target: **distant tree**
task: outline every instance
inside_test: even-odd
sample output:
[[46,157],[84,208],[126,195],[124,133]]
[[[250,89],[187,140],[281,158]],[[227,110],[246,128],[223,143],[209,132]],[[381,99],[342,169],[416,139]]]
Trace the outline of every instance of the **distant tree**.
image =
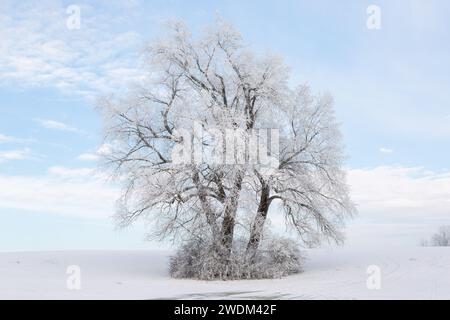
[[445,225],[440,227],[439,226],[438,232],[433,235],[431,239],[431,245],[434,246],[450,246],[450,225]]
[[[268,215],[273,205],[278,204],[288,226],[292,227],[307,245],[317,245],[324,239],[342,242],[343,220],[355,211],[350,199],[342,163],[344,158],[340,131],[333,112],[331,95],[313,95],[306,84],[293,89],[288,86],[289,71],[281,59],[273,55],[257,56],[244,46],[240,34],[226,23],[220,22],[216,26],[208,28],[201,39],[196,40],[182,23],[172,23],[167,39],[150,44],[145,51],[148,73],[146,79],[123,97],[102,99],[98,103],[104,117],[106,143],[112,145],[112,152],[106,156],[106,163],[116,171],[124,185],[122,197],[118,202],[117,221],[120,226],[127,226],[143,216],[154,224],[154,236],[181,241],[183,247],[194,255],[202,254],[205,262],[192,269],[192,264],[184,274],[189,277],[212,278],[242,278],[246,271],[235,274],[233,263],[238,256],[239,263],[249,268],[256,263],[265,249],[278,247],[272,240],[262,249]],[[214,272],[204,272],[205,265],[214,266]],[[294,250],[283,257],[295,256]],[[185,248],[185,244],[193,244],[191,249]],[[183,261],[193,261],[183,256]],[[177,270],[178,277],[184,273]],[[297,257],[293,261],[302,261]]]
[[419,244],[421,247],[425,247],[429,246],[429,241],[426,239],[421,239],[419,243]]

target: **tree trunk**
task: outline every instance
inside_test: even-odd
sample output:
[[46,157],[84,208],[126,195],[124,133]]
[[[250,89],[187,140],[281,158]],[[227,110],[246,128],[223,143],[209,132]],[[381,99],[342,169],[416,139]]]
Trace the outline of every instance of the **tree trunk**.
[[218,228],[215,215],[207,198],[206,193],[203,187],[200,183],[199,175],[197,171],[195,169],[193,176],[193,180],[195,184],[197,189],[200,202],[208,224],[210,226],[213,237],[217,236]]
[[236,215],[240,192],[242,188],[243,174],[240,172],[238,172],[232,191],[228,197],[227,202],[225,208],[224,216],[222,224],[221,236],[221,240],[220,247],[222,260],[225,265],[228,265],[229,259],[231,254],[235,223],[235,219]]
[[268,211],[270,204],[270,198],[269,200],[270,192],[270,188],[268,185],[264,184],[261,191],[261,196],[260,201],[256,215],[253,223],[249,240],[246,251],[247,262],[248,261],[253,264],[261,239],[265,222],[267,217]]

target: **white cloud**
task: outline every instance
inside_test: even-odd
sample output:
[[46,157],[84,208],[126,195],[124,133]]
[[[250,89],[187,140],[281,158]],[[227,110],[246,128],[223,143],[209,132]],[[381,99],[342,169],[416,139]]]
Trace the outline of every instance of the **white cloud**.
[[390,148],[382,147],[378,150],[382,153],[386,154],[390,154],[394,152],[394,150]]
[[89,153],[83,153],[76,158],[81,161],[92,162],[98,161],[99,157],[97,154]]
[[2,162],[18,160],[24,160],[28,158],[31,154],[31,150],[29,148],[26,148],[18,150],[0,151],[0,163]]
[[86,168],[75,169],[60,167],[54,167],[49,169],[49,174],[41,176],[16,176],[0,175],[0,207],[3,208],[21,209],[33,212],[52,213],[56,214],[78,216],[89,218],[108,218],[113,215],[115,201],[118,196],[118,190],[114,187],[106,183],[101,173],[96,173],[95,170]]
[[98,161],[102,155],[103,156],[110,154],[112,150],[112,145],[110,144],[104,144],[99,147],[95,153],[84,153],[78,156],[77,159],[81,161],[88,161],[86,162],[93,161]]
[[0,143],[5,143],[16,142],[20,140],[14,137],[1,134],[0,135]]
[[115,14],[114,10],[120,10],[120,4],[93,7],[88,4],[80,4],[81,14],[81,28],[77,30],[69,30],[66,25],[67,18],[66,5],[61,1],[43,1],[36,4],[31,4],[27,2],[19,3],[12,1],[1,1],[0,6],[0,37],[3,41],[0,45],[0,84],[24,86],[37,86],[54,87],[66,93],[83,95],[90,98],[95,96],[99,93],[107,93],[124,88],[124,82],[139,79],[142,71],[136,66],[136,56],[141,45],[138,34],[130,31],[114,33],[114,26],[127,24],[130,13],[122,11],[120,15]]
[[12,143],[17,144],[24,144],[29,143],[36,142],[36,140],[32,138],[20,138],[13,136],[2,134],[0,134],[0,144]]
[[438,172],[430,171],[420,167],[381,166],[373,168],[348,170],[348,182],[351,188],[351,195],[353,200],[357,205],[359,213],[348,225],[347,232],[350,244],[358,245],[367,244],[377,246],[382,244],[397,245],[418,245],[419,239],[424,238],[429,238],[439,225],[450,224],[450,171]]
[[82,179],[91,176],[95,176],[96,172],[95,169],[91,168],[69,168],[61,166],[53,166],[48,169],[48,173],[54,176],[65,179]]
[[348,180],[351,187],[352,198],[356,202],[363,217],[368,218],[386,221],[392,221],[397,219],[406,222],[410,219],[435,220],[450,219],[450,171],[440,172],[430,171],[420,167],[401,167],[381,166],[370,169],[353,169],[348,171]]
[[100,155],[108,155],[112,152],[113,146],[110,144],[106,143],[106,144],[101,145],[97,151],[97,154]]
[[53,120],[47,119],[41,119],[39,118],[34,120],[43,127],[47,129],[63,131],[72,132],[80,132],[80,130],[65,123]]

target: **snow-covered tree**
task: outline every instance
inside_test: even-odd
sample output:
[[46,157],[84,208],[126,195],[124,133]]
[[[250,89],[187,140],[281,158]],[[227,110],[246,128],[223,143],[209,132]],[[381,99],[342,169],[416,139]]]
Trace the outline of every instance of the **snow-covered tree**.
[[431,241],[432,246],[450,246],[450,227],[449,225],[445,225],[440,227],[439,227],[438,231],[432,236]]
[[[245,273],[234,274],[232,260],[237,256],[243,259],[243,265],[250,266],[257,262],[261,244],[264,240],[266,221],[270,212],[283,213],[287,224],[293,228],[304,242],[310,245],[319,243],[323,239],[342,240],[341,228],[345,217],[351,214],[354,208],[349,198],[342,165],[343,157],[340,132],[333,114],[332,101],[330,95],[313,95],[305,84],[292,90],[288,84],[289,70],[280,57],[272,55],[257,56],[244,45],[240,34],[228,24],[219,21],[215,26],[208,28],[200,38],[193,37],[183,23],[172,23],[167,37],[148,46],[145,51],[146,78],[124,97],[100,99],[99,105],[104,117],[106,142],[113,147],[106,157],[106,163],[115,169],[124,185],[123,195],[118,203],[117,217],[119,225],[127,225],[144,216],[153,223],[154,235],[187,243],[194,243],[214,266],[214,272],[208,274],[207,278],[236,278]],[[270,210],[274,204],[280,204],[280,210]],[[243,241],[247,243],[243,246],[235,246]]]

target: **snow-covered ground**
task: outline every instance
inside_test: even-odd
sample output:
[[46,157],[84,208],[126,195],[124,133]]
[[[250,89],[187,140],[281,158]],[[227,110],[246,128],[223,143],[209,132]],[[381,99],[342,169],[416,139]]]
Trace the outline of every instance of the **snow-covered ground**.
[[[257,298],[270,299],[450,299],[450,248],[417,247],[417,248],[386,248],[374,250],[334,249],[309,250],[304,273],[282,279],[215,282],[171,279],[167,273],[167,253],[155,251],[79,251],[0,253],[0,299],[156,299],[160,298],[179,299],[253,299]],[[81,269],[81,290],[68,290],[66,283],[69,276],[66,272],[68,265],[78,265]],[[378,265],[381,271],[381,289],[367,289],[367,268],[371,265]]]

